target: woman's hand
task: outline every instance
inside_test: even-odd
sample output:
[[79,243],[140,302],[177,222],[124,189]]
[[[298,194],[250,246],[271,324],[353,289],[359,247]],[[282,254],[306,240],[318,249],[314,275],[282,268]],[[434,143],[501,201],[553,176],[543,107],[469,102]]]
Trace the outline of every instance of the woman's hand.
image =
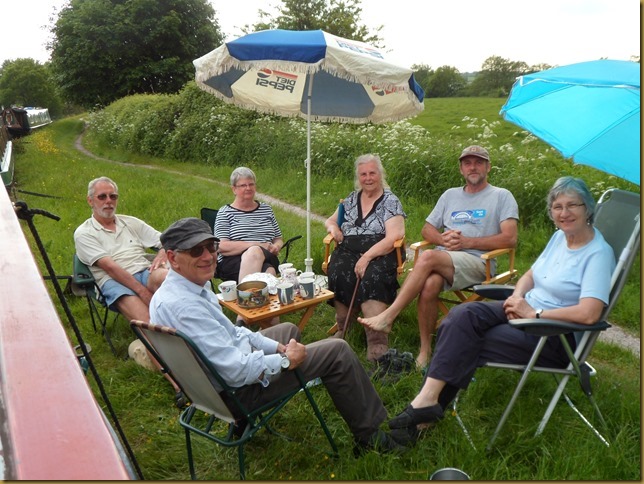
[[281,248],[278,244],[274,244],[273,242],[269,242],[266,248],[269,252],[277,256]]
[[342,232],[339,227],[336,225],[330,228],[329,232],[332,236],[335,241],[338,245],[342,243],[344,238],[344,236]]
[[354,268],[354,271],[357,277],[361,279],[363,278],[368,266],[370,262],[370,259],[364,255],[360,257],[360,258],[357,262]]
[[523,297],[515,295],[512,295],[506,299],[503,306],[508,319],[512,320],[514,319],[535,318],[535,309],[531,307]]

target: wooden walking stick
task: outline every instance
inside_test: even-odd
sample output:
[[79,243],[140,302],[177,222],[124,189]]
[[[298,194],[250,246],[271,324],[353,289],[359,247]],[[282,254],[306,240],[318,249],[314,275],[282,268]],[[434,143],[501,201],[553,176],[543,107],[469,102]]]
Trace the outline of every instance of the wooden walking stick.
[[360,277],[357,277],[356,283],[352,297],[347,315],[345,320],[344,327],[343,339],[346,340],[346,339],[351,321],[351,316],[358,288],[360,284]]

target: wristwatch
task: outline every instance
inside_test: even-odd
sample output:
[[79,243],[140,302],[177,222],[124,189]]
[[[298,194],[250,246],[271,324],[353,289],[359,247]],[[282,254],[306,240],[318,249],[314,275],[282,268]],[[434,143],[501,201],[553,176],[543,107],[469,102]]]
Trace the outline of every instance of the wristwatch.
[[536,312],[536,319],[540,319],[541,318],[541,314],[542,314],[544,310],[542,309],[537,309]]
[[284,353],[280,353],[281,357],[282,355],[281,366],[282,370],[288,370],[290,366],[290,361],[286,354]]

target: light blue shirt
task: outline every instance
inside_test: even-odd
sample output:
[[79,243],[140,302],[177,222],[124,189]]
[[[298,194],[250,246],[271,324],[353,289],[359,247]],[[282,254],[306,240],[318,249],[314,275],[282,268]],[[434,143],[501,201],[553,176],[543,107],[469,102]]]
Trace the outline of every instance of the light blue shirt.
[[525,296],[526,301],[534,308],[551,309],[574,306],[579,303],[579,299],[591,297],[598,299],[607,304],[609,299],[611,276],[615,267],[615,257],[612,249],[605,240],[599,230],[594,229],[595,235],[592,241],[577,250],[568,248],[564,233],[560,230],[555,232],[544,250],[532,266],[534,286]]
[[[154,293],[150,306],[150,323],[167,326],[180,330],[194,342],[226,382],[233,388],[260,382],[263,386],[268,386],[270,376],[281,371],[281,355],[277,354],[278,342],[245,328],[235,326],[223,313],[217,297],[210,288],[210,281],[202,286],[193,283],[171,269],[161,287]],[[263,372],[265,377],[259,380]]]

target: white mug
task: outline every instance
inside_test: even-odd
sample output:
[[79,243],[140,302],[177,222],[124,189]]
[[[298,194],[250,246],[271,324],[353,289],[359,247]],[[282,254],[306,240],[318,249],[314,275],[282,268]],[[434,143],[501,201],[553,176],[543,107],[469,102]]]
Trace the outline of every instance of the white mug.
[[315,278],[301,278],[299,281],[300,287],[299,291],[300,295],[304,299],[311,299],[315,296],[319,294],[321,289],[319,284],[315,283]]
[[316,276],[314,272],[308,271],[306,272],[301,272],[298,279],[315,279]]
[[230,281],[225,281],[219,284],[218,288],[222,296],[223,300],[228,302],[231,301],[235,301],[237,298],[237,283],[233,280],[228,280]]
[[295,286],[297,286],[298,281],[297,280],[297,271],[295,268],[291,267],[289,268],[285,268],[281,274],[282,276],[282,282],[289,282],[293,284]]
[[278,270],[281,276],[283,277],[285,269],[293,268],[294,267],[292,263],[283,263],[278,266]]

